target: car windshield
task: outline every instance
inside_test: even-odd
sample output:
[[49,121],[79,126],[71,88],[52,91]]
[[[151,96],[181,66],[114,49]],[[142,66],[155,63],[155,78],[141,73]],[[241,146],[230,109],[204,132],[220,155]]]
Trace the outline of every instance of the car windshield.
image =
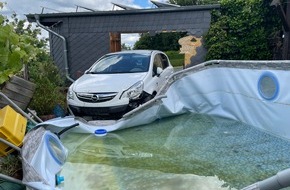
[[149,68],[150,56],[150,54],[125,53],[122,53],[118,54],[113,54],[105,56],[95,63],[89,71],[89,73],[96,74],[104,74],[125,73],[147,72]]

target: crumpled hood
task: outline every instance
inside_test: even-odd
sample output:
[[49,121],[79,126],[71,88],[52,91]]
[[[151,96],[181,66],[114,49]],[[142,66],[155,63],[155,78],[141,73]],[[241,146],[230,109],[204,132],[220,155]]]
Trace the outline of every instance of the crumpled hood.
[[125,74],[85,74],[74,82],[72,88],[73,91],[79,93],[90,93],[109,92],[118,92],[123,91],[129,88],[137,82],[141,80],[145,77],[147,73],[127,73]]

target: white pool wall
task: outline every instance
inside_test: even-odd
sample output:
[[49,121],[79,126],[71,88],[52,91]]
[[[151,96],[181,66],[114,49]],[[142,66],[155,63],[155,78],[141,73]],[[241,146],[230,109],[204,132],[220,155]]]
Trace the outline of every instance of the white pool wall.
[[[163,99],[162,112],[167,112],[166,115],[181,113],[187,111],[215,115],[232,119],[238,120],[278,136],[290,139],[290,73],[288,66],[290,62],[282,62],[274,61],[270,62],[248,61],[218,61],[218,64],[208,66],[202,65],[195,68],[182,71],[173,77],[177,78],[166,88],[165,94],[167,98]],[[265,76],[270,76],[276,81],[273,96],[264,98],[261,92],[261,79]]]

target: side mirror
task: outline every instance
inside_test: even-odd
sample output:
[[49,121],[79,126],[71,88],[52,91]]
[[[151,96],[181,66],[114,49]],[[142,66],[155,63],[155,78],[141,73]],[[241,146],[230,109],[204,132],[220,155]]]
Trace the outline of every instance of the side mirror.
[[157,67],[157,73],[156,71],[157,76],[161,76],[160,75],[163,71],[164,70],[160,67]]

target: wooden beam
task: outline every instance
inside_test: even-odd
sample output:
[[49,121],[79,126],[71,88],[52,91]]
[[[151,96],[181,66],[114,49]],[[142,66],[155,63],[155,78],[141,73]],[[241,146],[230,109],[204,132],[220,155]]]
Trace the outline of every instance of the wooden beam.
[[119,33],[110,33],[110,52],[116,52],[121,51],[121,34]]
[[284,36],[282,58],[285,60],[289,60],[290,58],[290,32],[289,28],[290,24],[290,4],[289,2],[287,3],[286,4],[285,22],[284,20],[285,23],[286,21],[288,28],[285,28],[284,24],[283,23],[284,29]]
[[[281,1],[279,0],[273,0],[270,5],[272,6],[276,6],[276,7],[278,11],[282,22],[283,28],[284,37],[283,42],[282,58],[283,60],[287,60],[290,59],[290,22],[290,2],[287,2],[286,5],[286,9],[284,9],[284,7],[281,3]],[[287,11],[285,12],[284,10],[285,10]]]
[[[276,6],[277,9],[279,13],[280,17],[282,21],[283,26],[285,31],[289,31],[290,27],[289,19],[288,19],[284,10],[283,5],[282,5],[280,0],[273,0],[270,5],[272,6]],[[288,3],[287,4],[288,6]]]

